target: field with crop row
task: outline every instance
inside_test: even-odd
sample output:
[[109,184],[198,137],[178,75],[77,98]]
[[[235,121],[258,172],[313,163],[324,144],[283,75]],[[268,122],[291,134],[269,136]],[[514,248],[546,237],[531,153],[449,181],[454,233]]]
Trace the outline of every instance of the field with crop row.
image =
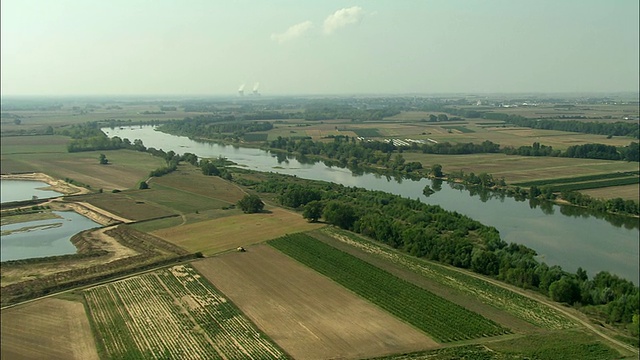
[[482,302],[502,310],[539,327],[549,329],[565,329],[575,327],[575,324],[560,313],[541,303],[478,278],[412,257],[368,241],[351,234],[333,229],[326,228],[321,230],[334,238],[391,262],[402,266],[412,271],[444,285],[476,297]]
[[619,186],[631,185],[638,184],[640,179],[636,176],[631,177],[621,178],[599,181],[594,181],[575,183],[559,185],[551,185],[553,190],[557,192],[568,191],[575,191],[587,189],[593,189],[610,187]]
[[620,172],[599,174],[571,177],[548,179],[516,183],[512,184],[514,185],[527,187],[532,186],[538,186],[551,185],[573,183],[589,181],[602,180],[609,179],[622,178],[640,174],[640,171],[629,171],[627,172]]
[[254,327],[248,319],[216,289],[189,266],[177,266],[90,289],[84,294],[100,345],[109,358],[145,359],[149,358],[212,359],[283,359],[287,356]]
[[323,243],[305,234],[298,233],[269,241],[270,245],[335,281],[401,319],[424,331],[438,341],[447,342],[506,334],[508,330],[489,320],[460,306],[433,294],[413,284],[399,278],[377,267]]
[[475,131],[464,126],[440,126],[443,128],[449,130],[456,130],[462,133],[474,133]]

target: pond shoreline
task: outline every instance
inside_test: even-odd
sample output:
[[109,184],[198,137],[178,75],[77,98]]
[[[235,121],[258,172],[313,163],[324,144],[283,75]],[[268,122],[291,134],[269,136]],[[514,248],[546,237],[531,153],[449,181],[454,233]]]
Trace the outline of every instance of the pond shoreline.
[[67,195],[75,195],[91,193],[92,192],[88,189],[71,184],[65,181],[56,179],[44,173],[22,173],[18,174],[0,174],[0,180],[14,180],[37,181],[43,182],[50,185],[45,189],[58,192]]

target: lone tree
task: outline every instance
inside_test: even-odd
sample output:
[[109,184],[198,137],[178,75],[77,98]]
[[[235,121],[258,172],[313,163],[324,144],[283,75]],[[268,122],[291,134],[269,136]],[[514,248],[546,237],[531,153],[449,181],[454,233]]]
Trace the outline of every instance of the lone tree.
[[264,207],[264,204],[260,198],[256,195],[247,195],[240,200],[239,200],[237,204],[240,209],[245,213],[257,213],[262,211]]
[[99,162],[101,165],[105,165],[108,164],[109,160],[105,157],[107,156],[103,154],[100,154],[99,157]]
[[443,177],[444,175],[442,171],[442,165],[440,164],[433,164],[431,168],[431,173],[434,177],[439,178]]
[[218,176],[220,175],[220,171],[214,164],[207,160],[204,160],[200,162],[200,167],[203,174],[209,176]]
[[315,200],[308,203],[304,206],[303,214],[303,218],[307,219],[310,222],[317,222],[322,215],[324,208],[324,204],[320,201]]

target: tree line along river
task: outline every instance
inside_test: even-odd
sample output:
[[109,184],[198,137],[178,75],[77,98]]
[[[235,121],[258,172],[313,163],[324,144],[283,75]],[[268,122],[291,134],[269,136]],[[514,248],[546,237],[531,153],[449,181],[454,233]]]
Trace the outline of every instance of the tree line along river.
[[186,137],[167,134],[156,131],[150,126],[101,129],[110,137],[127,138],[132,141],[139,138],[146,146],[182,154],[188,152],[203,158],[215,158],[222,156],[245,168],[260,171],[295,175],[302,178],[326,181],[373,190],[379,190],[414,199],[466,215],[498,230],[505,241],[522,244],[535,250],[538,254],[538,259],[550,265],[560,265],[566,271],[575,272],[580,266],[592,276],[601,271],[608,271],[630,280],[638,285],[640,276],[639,253],[639,232],[638,219],[611,216],[607,221],[604,216],[584,209],[527,201],[517,201],[512,198],[484,193],[478,194],[444,183],[440,186],[440,190],[427,197],[422,192],[426,184],[435,187],[431,179],[414,180],[388,177],[368,173],[356,174],[347,169],[327,166],[321,162],[311,164],[299,162],[295,159],[278,156],[263,150],[195,141]]

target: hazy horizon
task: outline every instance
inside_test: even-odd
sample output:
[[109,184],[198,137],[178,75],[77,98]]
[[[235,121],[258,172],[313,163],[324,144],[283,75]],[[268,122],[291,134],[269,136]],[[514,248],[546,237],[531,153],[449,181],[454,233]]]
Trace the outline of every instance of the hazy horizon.
[[145,0],[98,2],[25,0],[2,0],[1,4],[1,97],[24,96],[64,97],[75,96],[201,96],[234,97],[241,88],[247,98],[255,90],[265,96],[337,96],[490,94],[637,94],[640,80],[639,2],[630,0],[565,2],[549,1],[407,1],[400,2],[334,1],[313,2],[236,0],[223,3],[200,1],[184,3]]

